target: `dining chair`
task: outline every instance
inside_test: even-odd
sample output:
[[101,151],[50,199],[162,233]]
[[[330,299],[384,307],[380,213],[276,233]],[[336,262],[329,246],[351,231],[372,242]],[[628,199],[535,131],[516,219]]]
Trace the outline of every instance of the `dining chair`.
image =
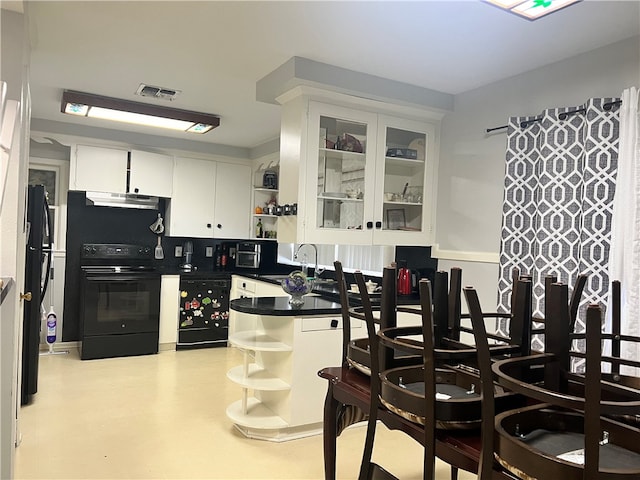
[[[382,285],[379,305],[373,308],[377,315],[375,320],[379,328],[397,327],[397,312],[413,312],[413,310],[397,306],[396,269],[390,267],[383,270]],[[343,336],[343,357],[349,365],[370,376],[370,349],[368,336],[352,340],[346,332]],[[340,301],[342,306],[347,308],[342,310],[343,323],[350,320],[350,298],[348,294],[346,278],[342,268],[341,262],[335,260],[334,265],[339,285]],[[406,354],[406,352],[397,350],[393,359],[394,365],[414,365],[422,362],[421,355]]]
[[[482,447],[478,478],[484,480],[491,478],[496,467],[495,462],[521,479],[606,480],[640,478],[640,430],[617,420],[611,416],[637,414],[640,407],[640,391],[606,381],[601,373],[602,310],[598,305],[589,305],[586,316],[586,370],[583,376],[569,374],[570,347],[572,343],[568,286],[555,283],[546,291],[545,334],[545,353],[491,362],[488,339],[477,293],[472,287],[465,287],[464,292],[471,317],[478,353],[482,391]],[[494,383],[495,376],[501,385],[529,398],[529,406],[496,414],[493,398],[493,390],[485,387]]]
[[[341,367],[326,367],[319,371],[317,375],[329,381],[324,405],[323,442],[325,473],[325,479],[332,480],[336,478],[336,452],[337,438],[345,428],[368,418],[370,389],[370,352],[368,338],[351,340],[351,330],[352,316],[350,310],[350,302],[345,275],[340,261],[334,262],[340,298],[343,326]],[[395,325],[396,315],[395,268],[388,268],[383,272],[380,304],[375,307],[377,322],[386,325]],[[399,361],[404,362],[409,361],[405,359]]]
[[[481,417],[480,386],[479,377],[475,367],[475,348],[440,349],[435,346],[433,305],[431,293],[431,284],[427,279],[419,282],[421,309],[415,313],[421,316],[420,340],[405,337],[406,333],[417,334],[415,327],[390,327],[376,331],[371,305],[362,273],[356,272],[355,277],[360,290],[362,303],[361,311],[366,323],[371,353],[371,397],[367,433],[359,477],[361,480],[383,475],[387,478],[393,478],[390,473],[371,461],[377,419],[386,424],[395,415],[422,426],[423,434],[419,440],[424,447],[423,474],[425,479],[434,479],[435,457],[435,432],[439,429],[467,431],[479,428]],[[422,355],[422,365],[395,366],[388,360],[394,350],[405,350],[409,353]],[[494,396],[499,412],[520,404],[521,398],[495,385],[496,391]],[[522,288],[519,302],[523,315],[513,315],[520,320],[525,317],[530,304],[527,299],[531,289]],[[506,345],[493,346],[493,354],[504,354],[517,352],[517,347],[504,338]],[[457,468],[452,465],[451,478],[457,478]],[[354,308],[351,315],[358,317],[358,309]],[[391,414],[380,415],[385,410]]]

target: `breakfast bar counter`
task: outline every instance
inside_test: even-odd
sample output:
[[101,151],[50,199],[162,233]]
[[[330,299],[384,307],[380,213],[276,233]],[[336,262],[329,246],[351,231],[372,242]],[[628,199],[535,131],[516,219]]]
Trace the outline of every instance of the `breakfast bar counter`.
[[340,315],[340,304],[316,295],[306,295],[302,305],[296,306],[289,304],[289,296],[269,297],[240,298],[232,300],[229,305],[231,309],[239,312],[256,315],[289,316],[339,315]]

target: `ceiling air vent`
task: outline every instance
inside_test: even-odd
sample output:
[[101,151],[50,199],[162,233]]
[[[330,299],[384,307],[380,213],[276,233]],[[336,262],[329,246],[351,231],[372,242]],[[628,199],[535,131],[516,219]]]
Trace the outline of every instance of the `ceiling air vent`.
[[154,86],[142,84],[141,83],[136,92],[137,95],[162,99],[169,100],[174,100],[175,98],[182,91],[178,90],[172,89]]

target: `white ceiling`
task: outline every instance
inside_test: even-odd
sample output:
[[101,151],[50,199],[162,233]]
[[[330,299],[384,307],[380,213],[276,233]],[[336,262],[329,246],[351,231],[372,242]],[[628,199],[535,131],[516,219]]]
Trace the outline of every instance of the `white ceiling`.
[[[32,114],[34,118],[159,135],[158,130],[118,126],[102,121],[74,118],[59,112],[63,88],[164,105],[169,103],[133,95],[140,82],[183,91],[170,106],[220,115],[222,126],[194,140],[230,146],[251,148],[278,137],[280,120],[278,106],[256,101],[256,82],[295,56],[451,94],[457,94],[636,35],[640,34],[640,1],[593,1],[587,0],[532,23],[479,1],[370,2],[246,1],[198,1],[24,2],[31,36],[31,76]],[[194,134],[167,132],[166,136],[193,140]]]

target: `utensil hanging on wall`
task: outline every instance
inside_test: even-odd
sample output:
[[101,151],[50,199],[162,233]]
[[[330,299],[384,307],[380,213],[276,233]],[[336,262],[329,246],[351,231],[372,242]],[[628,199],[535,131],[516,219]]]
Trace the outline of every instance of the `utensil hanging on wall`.
[[165,228],[163,224],[163,218],[159,212],[156,221],[149,226],[150,230],[157,235],[157,246],[155,247],[154,254],[155,259],[164,259],[164,254],[161,242],[161,234],[164,232]]
[[158,235],[162,234],[164,231],[163,218],[162,218],[160,213],[158,213],[158,216],[155,222],[150,225],[149,227],[152,232]]
[[163,249],[161,242],[161,237],[158,233],[157,242],[157,246],[155,247],[154,254],[155,259],[159,260],[164,258],[164,254]]

